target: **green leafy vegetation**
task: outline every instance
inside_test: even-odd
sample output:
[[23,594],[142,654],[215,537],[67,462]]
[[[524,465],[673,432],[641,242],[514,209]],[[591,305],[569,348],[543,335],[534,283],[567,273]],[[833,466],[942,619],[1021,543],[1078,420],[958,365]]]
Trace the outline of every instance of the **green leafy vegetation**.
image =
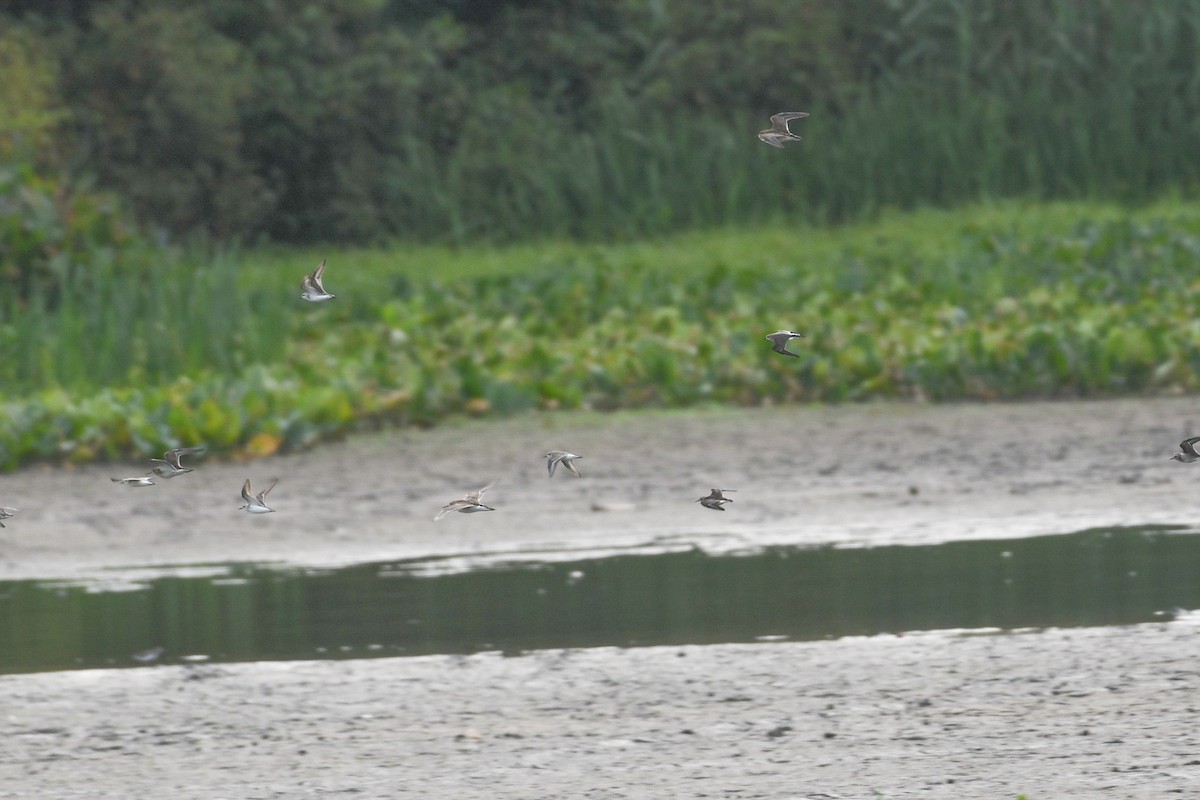
[[[614,246],[563,242],[492,249],[432,247],[331,252],[262,250],[203,259],[200,253],[177,253],[124,281],[122,265],[103,261],[65,286],[57,308],[39,299],[0,299],[0,382],[9,392],[0,414],[0,464],[9,468],[35,458],[85,459],[159,450],[176,443],[204,442],[216,450],[267,453],[378,424],[429,424],[453,414],[511,413],[528,409],[678,407],[704,403],[750,404],[880,398],[985,399],[1200,390],[1200,282],[1193,268],[1200,254],[1200,204],[1166,203],[1134,212],[1099,205],[1007,205],[889,215],[877,222],[831,229],[769,227],[717,230]],[[338,299],[315,306],[299,300],[299,279],[322,257],[329,257],[326,284]],[[799,360],[778,357],[761,337],[780,326],[806,331]]]

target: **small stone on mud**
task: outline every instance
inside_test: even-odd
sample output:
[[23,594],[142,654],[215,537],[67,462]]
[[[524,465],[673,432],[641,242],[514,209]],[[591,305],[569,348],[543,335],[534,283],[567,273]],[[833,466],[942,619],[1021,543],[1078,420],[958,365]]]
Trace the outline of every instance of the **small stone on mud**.
[[624,512],[633,511],[637,508],[633,503],[618,501],[594,501],[591,505],[591,511],[596,512]]

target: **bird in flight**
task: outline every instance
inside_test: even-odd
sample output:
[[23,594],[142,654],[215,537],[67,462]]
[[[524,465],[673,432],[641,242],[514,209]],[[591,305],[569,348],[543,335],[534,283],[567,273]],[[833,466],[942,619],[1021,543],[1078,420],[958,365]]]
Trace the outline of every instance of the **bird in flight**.
[[784,330],[780,330],[765,336],[766,339],[772,342],[774,352],[793,357],[800,357],[799,355],[787,349],[787,345],[791,340],[799,338],[805,338],[804,334],[792,331]]
[[254,494],[251,485],[250,479],[246,479],[240,494],[246,502],[239,510],[243,509],[250,513],[255,514],[271,513],[275,510],[268,507],[265,502],[265,497],[276,484],[278,479],[273,480],[269,486],[261,492]]
[[1200,453],[1197,452],[1196,447],[1197,443],[1200,443],[1200,436],[1185,439],[1180,445],[1181,452],[1175,454],[1171,456],[1171,460],[1176,460],[1185,463],[1190,463],[1200,459]]
[[302,293],[301,298],[310,302],[320,302],[332,299],[336,296],[326,291],[323,285],[323,275],[327,261],[323,259],[312,274],[305,276],[302,282]]
[[181,457],[203,452],[206,447],[188,447],[170,450],[164,453],[163,459],[150,459],[157,465],[152,468],[151,472],[161,478],[169,479],[185,473],[193,471],[191,468],[183,467],[180,462]]
[[791,120],[803,119],[810,115],[806,112],[783,112],[771,116],[772,127],[759,132],[757,137],[762,141],[777,148],[783,148],[786,142],[799,141],[803,138],[795,134],[790,129],[789,124]]
[[580,473],[574,464],[574,460],[583,457],[566,451],[551,451],[546,454],[548,473],[551,478],[554,475],[559,462],[572,474],[577,477],[581,477]]
[[734,492],[735,490],[713,488],[710,494],[697,500],[700,503],[706,508],[720,511],[724,511],[723,504],[725,503],[732,502],[732,499],[724,497],[724,492]]
[[462,499],[452,501],[444,506],[434,518],[436,522],[452,512],[473,513],[485,511],[494,511],[495,509],[482,503],[482,497],[497,481],[493,482],[478,490],[470,492]]

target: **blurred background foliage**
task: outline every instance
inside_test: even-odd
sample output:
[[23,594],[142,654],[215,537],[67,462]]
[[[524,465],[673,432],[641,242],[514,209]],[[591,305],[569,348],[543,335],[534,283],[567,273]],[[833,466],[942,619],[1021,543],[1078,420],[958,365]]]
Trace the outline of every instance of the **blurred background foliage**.
[[[654,408],[902,398],[935,400],[1097,396],[1200,391],[1200,278],[1200,203],[1166,202],[1132,211],[1120,205],[1038,203],[886,214],[881,220],[827,229],[782,226],[711,230],[622,244],[567,242],[459,247],[433,245],[335,251],[326,279],[337,300],[313,306],[300,300],[297,276],[319,257],[294,248],[208,254],[187,248],[148,256],[135,244],[123,254],[98,247],[50,308],[42,291],[22,308],[0,295],[0,470],[41,459],[82,461],[154,452],[201,441],[217,452],[263,455],[382,425],[431,425],[456,414],[507,414],[532,410]],[[783,326],[808,332],[798,359],[780,359],[763,339],[764,333]],[[143,271],[130,283],[130,263]]]
[[[0,404],[0,470],[38,459],[114,457],[202,441],[214,449],[260,455],[379,424],[430,424],[455,413],[906,398],[974,399],[1200,391],[1197,259],[1200,246],[1200,0],[1043,0],[866,0],[847,4],[796,0],[295,0],[9,0],[0,7]],[[772,112],[805,109],[804,142],[782,152],[754,139]],[[298,300],[298,278],[327,256],[333,303],[311,307]],[[775,326],[807,330],[804,358],[780,363],[760,337]]]
[[[74,186],[84,177],[121,197],[142,224],[172,235],[201,231],[222,239],[329,242],[510,240],[546,236],[624,237],[723,224],[853,220],[886,208],[1003,196],[1143,200],[1171,187],[1195,188],[1200,168],[1200,1],[926,0],[831,3],[803,0],[473,0],[86,0],[9,0],[0,19],[1,111],[0,158],[31,161],[57,185]],[[769,152],[752,138],[771,112],[809,109],[803,155]]]

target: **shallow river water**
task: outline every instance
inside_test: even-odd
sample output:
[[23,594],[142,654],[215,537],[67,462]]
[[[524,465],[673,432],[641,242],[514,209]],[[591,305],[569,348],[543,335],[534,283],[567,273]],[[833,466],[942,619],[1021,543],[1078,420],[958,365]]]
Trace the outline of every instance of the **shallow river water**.
[[629,553],[582,560],[496,561],[485,568],[464,570],[438,559],[362,564],[334,570],[290,569],[243,563],[195,565],[141,582],[128,580],[80,582],[0,581],[0,671],[7,673],[160,663],[361,657],[555,648],[815,639],[924,630],[1095,626],[1155,621],[1200,604],[1200,537],[1181,525],[1088,530],[1055,536],[868,548],[773,548],[715,556],[696,549]]

